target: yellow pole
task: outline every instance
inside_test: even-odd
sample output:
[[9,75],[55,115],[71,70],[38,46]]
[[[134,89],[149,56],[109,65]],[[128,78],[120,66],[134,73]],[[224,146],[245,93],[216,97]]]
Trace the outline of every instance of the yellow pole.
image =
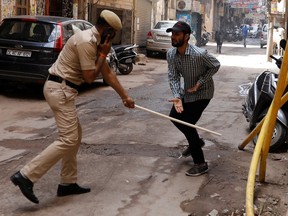
[[251,142],[252,140],[259,132],[260,131],[263,124],[265,118],[263,118],[260,122],[250,133],[246,138],[238,147],[239,150],[243,150],[246,145],[249,144],[250,140]]
[[[279,109],[281,104],[283,105],[284,99],[288,99],[286,93],[282,101],[281,95],[282,96],[284,91],[287,84],[286,80],[288,79],[287,76],[288,65],[287,64],[288,57],[288,53],[285,51],[284,56],[283,60],[278,79],[277,87],[274,98],[266,116],[256,144],[252,159],[250,166],[247,183],[246,192],[246,212],[247,216],[254,216],[254,188],[255,184],[256,172],[259,161],[260,154],[262,148],[262,155],[259,172],[259,177],[260,181],[265,181],[266,165],[266,159],[268,154],[269,148],[271,141],[272,135],[275,125],[277,113]],[[287,42],[285,50],[287,50],[288,46]]]
[[[246,138],[238,147],[239,150],[243,150],[246,145],[249,144],[250,140],[251,142],[252,140],[260,131],[263,124],[265,118],[263,118],[260,122],[250,133]],[[280,106],[281,108],[288,100],[288,91],[283,97],[282,95]],[[286,83],[287,85],[288,81],[286,81]]]
[[[265,181],[266,167],[266,161],[268,154],[272,137],[273,132],[275,125],[277,114],[278,111],[281,105],[281,98],[285,89],[287,85],[287,79],[288,63],[287,65],[288,57],[288,52],[285,52],[279,74],[275,95],[269,110],[271,109],[271,115],[272,115],[267,122],[267,131],[263,133],[265,137],[263,147],[259,171],[259,179],[260,183]],[[288,49],[288,44],[287,42],[285,51],[286,50]]]

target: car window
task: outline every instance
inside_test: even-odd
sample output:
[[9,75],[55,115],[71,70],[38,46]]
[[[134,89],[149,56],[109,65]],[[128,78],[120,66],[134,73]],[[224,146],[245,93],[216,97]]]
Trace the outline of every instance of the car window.
[[0,29],[0,38],[6,39],[17,40],[29,41],[40,42],[47,42],[53,28],[53,25],[51,24],[32,22],[28,22],[20,20],[6,20],[1,24]]
[[89,29],[93,27],[93,25],[86,23],[84,23],[84,25],[85,29]]
[[70,23],[66,25],[63,25],[63,42],[66,43],[69,38],[73,35],[73,28],[71,23]]
[[72,22],[74,23],[70,23],[63,25],[63,43],[65,44],[67,41],[71,36],[79,31],[82,31],[90,28],[94,25],[90,25],[86,23],[82,22]]
[[60,36],[61,34],[60,25],[53,25],[53,29],[48,39],[48,42],[51,42],[57,40]]
[[252,26],[252,30],[251,28],[252,31],[257,31],[258,27],[256,26]]
[[77,33],[77,32],[85,30],[85,28],[82,22],[76,22],[72,23],[73,34]]
[[170,22],[172,23],[168,22],[159,22],[155,25],[154,29],[165,29],[173,27],[173,25],[176,23]]

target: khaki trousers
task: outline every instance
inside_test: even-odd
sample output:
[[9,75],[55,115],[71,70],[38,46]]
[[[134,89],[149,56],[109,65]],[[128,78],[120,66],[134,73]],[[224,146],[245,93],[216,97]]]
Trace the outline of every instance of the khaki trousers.
[[52,143],[30,162],[19,171],[34,183],[38,180],[53,166],[60,160],[62,160],[61,175],[61,183],[77,183],[77,160],[76,156],[81,142],[82,135],[82,131],[76,111],[75,99],[78,94],[78,91],[66,85],[64,81],[61,83],[50,81],[46,81],[43,91],[46,100],[53,111],[56,123],[58,128],[59,138]]

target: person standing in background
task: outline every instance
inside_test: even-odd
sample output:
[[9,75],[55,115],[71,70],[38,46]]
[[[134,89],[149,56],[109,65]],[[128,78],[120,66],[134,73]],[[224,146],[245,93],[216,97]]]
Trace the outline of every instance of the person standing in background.
[[246,48],[246,44],[247,40],[246,42],[247,38],[249,29],[247,25],[245,24],[242,29],[243,41],[245,49]]
[[222,54],[221,53],[221,52],[223,41],[223,36],[221,32],[222,31],[216,31],[215,35],[215,39],[217,46],[217,48],[216,53]]

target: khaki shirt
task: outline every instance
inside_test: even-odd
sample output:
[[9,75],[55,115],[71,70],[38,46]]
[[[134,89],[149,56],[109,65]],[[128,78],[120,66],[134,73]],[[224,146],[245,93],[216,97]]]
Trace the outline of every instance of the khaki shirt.
[[100,43],[101,37],[94,25],[91,29],[85,30],[77,33],[70,38],[68,40],[63,49],[60,53],[55,63],[50,67],[49,72],[51,74],[56,75],[77,85],[84,83],[83,75],[82,74],[82,70],[91,70],[95,69],[95,62],[97,58],[97,47]]

